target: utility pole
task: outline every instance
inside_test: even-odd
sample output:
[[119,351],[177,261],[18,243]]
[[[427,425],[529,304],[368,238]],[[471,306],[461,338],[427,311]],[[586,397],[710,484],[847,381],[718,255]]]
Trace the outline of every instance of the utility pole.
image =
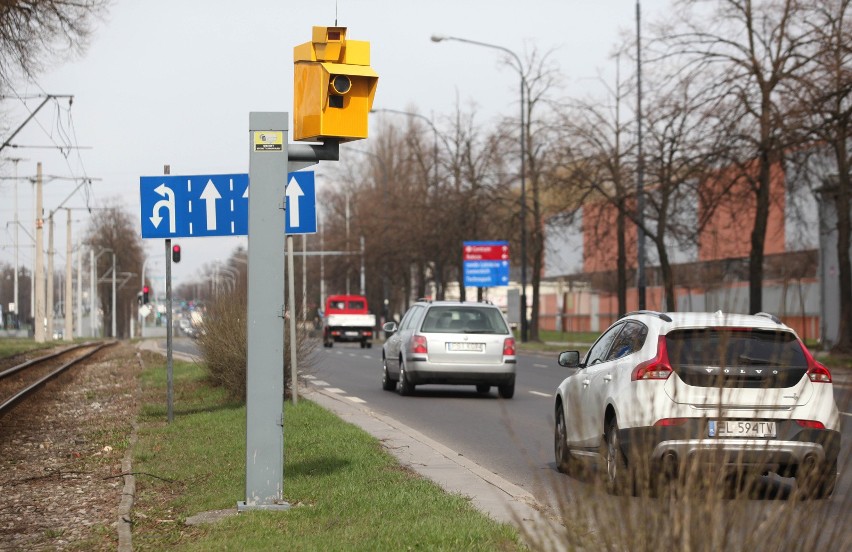
[[35,342],[40,343],[45,342],[45,331],[44,327],[45,309],[44,301],[45,297],[44,283],[43,232],[43,227],[44,221],[42,217],[43,213],[42,178],[42,165],[39,161],[37,165],[36,188],[36,203],[35,216],[36,238],[35,263],[34,288],[35,288],[34,299],[34,336]]
[[53,263],[54,257],[54,224],[53,213],[51,212],[48,218],[48,247],[47,286],[46,309],[47,323],[46,340],[53,340],[54,332],[54,267]]

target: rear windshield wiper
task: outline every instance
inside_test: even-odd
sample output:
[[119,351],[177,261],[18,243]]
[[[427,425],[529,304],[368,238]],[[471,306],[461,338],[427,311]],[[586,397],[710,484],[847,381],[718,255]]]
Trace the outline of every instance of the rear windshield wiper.
[[751,357],[747,355],[739,355],[738,358],[739,361],[747,365],[768,365],[774,363],[768,359]]

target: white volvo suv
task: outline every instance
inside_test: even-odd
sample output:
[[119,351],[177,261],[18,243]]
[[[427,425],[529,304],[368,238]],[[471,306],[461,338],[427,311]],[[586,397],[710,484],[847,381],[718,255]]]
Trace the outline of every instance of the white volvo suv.
[[745,315],[717,313],[661,313],[641,310],[619,319],[598,338],[581,363],[579,351],[565,351],[559,355],[559,365],[578,369],[558,386],[555,395],[555,456],[559,471],[568,471],[578,458],[600,460],[606,467],[605,480],[610,491],[636,490],[639,481],[649,481],[654,489],[663,478],[670,480],[690,469],[756,474],[774,473],[795,478],[801,495],[816,498],[829,496],[834,489],[840,445],[840,419],[829,370],[816,361],[794,331],[770,314]]

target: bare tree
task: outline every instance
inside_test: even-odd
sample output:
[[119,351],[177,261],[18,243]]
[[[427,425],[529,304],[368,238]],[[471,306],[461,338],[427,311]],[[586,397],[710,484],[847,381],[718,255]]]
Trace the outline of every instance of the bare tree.
[[730,161],[742,168],[743,181],[747,182],[754,199],[754,221],[750,239],[749,272],[749,308],[752,313],[762,310],[763,262],[771,196],[772,167],[780,164],[789,145],[785,122],[785,106],[779,102],[779,94],[808,63],[806,49],[812,37],[810,30],[803,28],[805,3],[798,0],[715,0],[715,10],[708,10],[708,2],[700,0],[679,0],[685,9],[680,32],[674,31],[663,39],[670,55],[686,60],[685,71],[702,71],[709,89],[708,93],[713,94],[735,109],[729,111],[730,120],[738,122],[737,134],[728,137],[741,145],[738,158]]
[[837,176],[833,179],[819,178],[816,183],[834,203],[836,219],[840,317],[838,340],[833,347],[838,352],[852,352],[852,263],[849,258],[852,241],[852,222],[849,217],[852,206],[852,110],[852,11],[850,0],[828,0],[809,5],[805,23],[814,38],[812,64],[808,71],[799,76],[788,100],[796,106],[796,114],[801,121],[810,146],[801,150],[807,153],[806,158],[827,157]]
[[[115,255],[115,264],[117,275],[124,273],[138,276],[141,272],[144,256],[141,238],[136,228],[137,219],[118,205],[110,205],[98,211],[98,216],[92,217],[90,224],[85,233],[85,242],[97,250],[110,249]],[[136,298],[138,290],[136,285],[125,285],[116,290],[116,312],[112,311],[112,292],[110,282],[101,281],[98,291],[105,320],[115,317],[118,336],[129,336],[129,322],[131,315],[137,304]],[[108,274],[112,267],[112,256],[108,253],[98,257],[96,271],[98,277]],[[136,278],[129,278],[130,282],[137,282]]]
[[109,0],[11,0],[0,3],[0,82],[9,83],[16,72],[20,72],[29,78],[42,70],[50,59],[66,56],[84,50],[92,30],[92,22],[105,11]]

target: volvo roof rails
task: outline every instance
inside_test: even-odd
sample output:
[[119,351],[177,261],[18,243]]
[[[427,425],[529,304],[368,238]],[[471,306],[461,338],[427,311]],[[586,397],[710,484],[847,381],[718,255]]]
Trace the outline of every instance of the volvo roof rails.
[[759,312],[754,315],[757,316],[768,318],[777,324],[782,324],[782,322],[778,317],[773,314],[765,312]]
[[668,314],[656,311],[650,310],[639,310],[637,311],[629,312],[625,314],[622,318],[627,316],[640,314],[644,314],[658,317],[664,321],[668,322],[672,322],[672,318]]

